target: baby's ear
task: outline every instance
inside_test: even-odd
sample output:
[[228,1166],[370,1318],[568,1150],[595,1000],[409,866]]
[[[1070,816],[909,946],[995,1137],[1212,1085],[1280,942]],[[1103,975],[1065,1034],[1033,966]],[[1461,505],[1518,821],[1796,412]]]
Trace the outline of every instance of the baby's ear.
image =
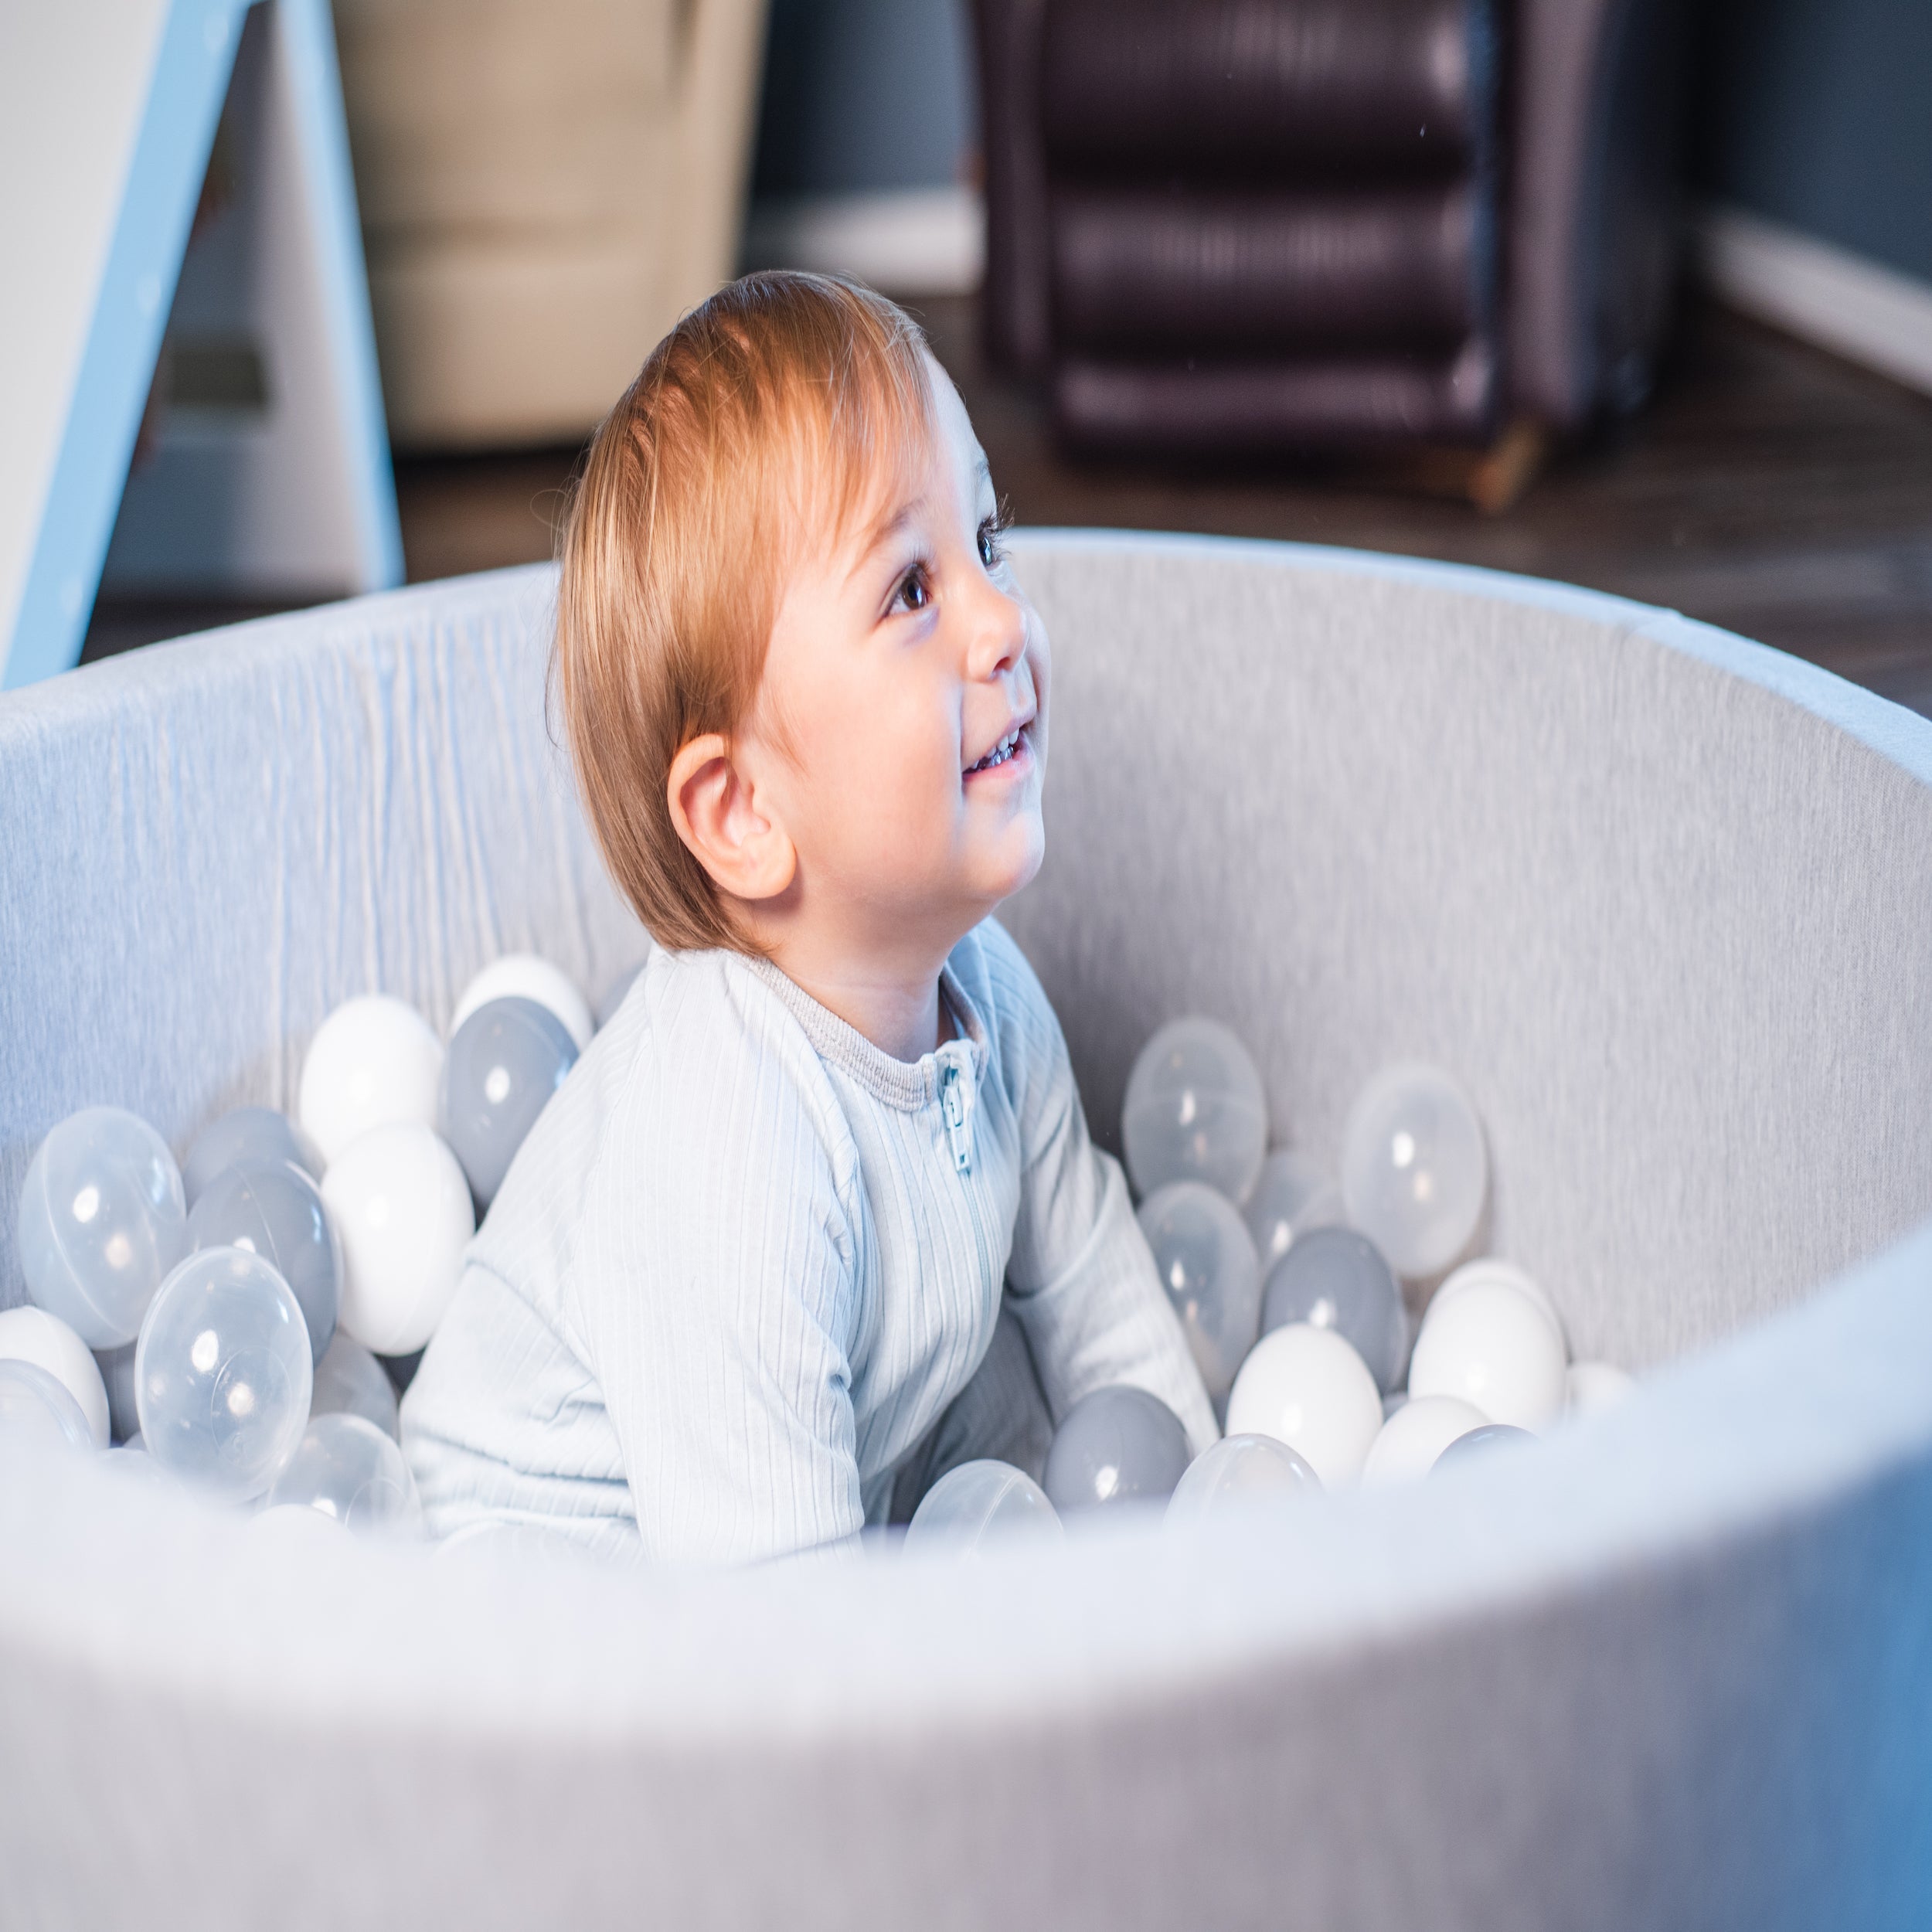
[[789,837],[762,805],[746,777],[734,764],[726,738],[713,733],[689,741],[673,758],[667,782],[668,804],[676,832],[719,889],[738,899],[754,903],[774,897],[787,889],[797,870],[796,852]]

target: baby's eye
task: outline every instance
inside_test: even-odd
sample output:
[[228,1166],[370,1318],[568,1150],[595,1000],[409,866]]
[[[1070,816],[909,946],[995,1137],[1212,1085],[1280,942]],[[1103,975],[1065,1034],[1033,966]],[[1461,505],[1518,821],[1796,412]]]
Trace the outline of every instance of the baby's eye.
[[893,599],[894,607],[916,611],[924,608],[930,603],[931,594],[924,566],[920,565],[909,571],[900,583]]
[[978,554],[983,566],[990,571],[1004,560],[1005,551],[1000,539],[1002,526],[996,513],[987,518],[981,525],[978,534]]

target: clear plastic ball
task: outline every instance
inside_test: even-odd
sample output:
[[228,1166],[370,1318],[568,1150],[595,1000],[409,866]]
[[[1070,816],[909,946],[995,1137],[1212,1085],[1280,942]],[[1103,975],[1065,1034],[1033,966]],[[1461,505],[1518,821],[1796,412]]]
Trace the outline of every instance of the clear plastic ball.
[[1365,1487],[1381,1486],[1417,1479],[1428,1474],[1446,1448],[1461,1436],[1485,1425],[1486,1417],[1471,1404],[1457,1397],[1440,1395],[1413,1397],[1386,1420],[1369,1451],[1361,1478]]
[[185,1196],[191,1213],[202,1190],[224,1169],[245,1162],[288,1161],[318,1181],[325,1167],[319,1151],[285,1114],[270,1107],[251,1106],[236,1108],[219,1117],[196,1137],[181,1171]]
[[460,997],[450,1025],[452,1036],[477,1009],[494,1000],[510,997],[527,998],[547,1009],[562,1022],[580,1054],[588,1046],[594,1029],[590,1007],[584,995],[572,979],[553,963],[531,953],[504,955],[485,967],[471,979]]
[[1064,1536],[1059,1517],[1043,1490],[1022,1471],[1005,1462],[982,1459],[955,1467],[927,1490],[912,1519],[905,1539],[907,1548],[924,1549],[943,1546],[954,1553],[970,1556],[986,1545],[1022,1540],[1060,1542]]
[[359,1415],[393,1438],[399,1437],[399,1406],[394,1386],[383,1366],[361,1344],[339,1328],[315,1369],[310,1412],[311,1419],[328,1413]]
[[402,1001],[383,995],[352,998],[334,1010],[318,1028],[304,1058],[298,1087],[298,1120],[326,1162],[332,1165],[351,1141],[379,1128],[405,1122],[432,1128],[436,1120],[444,1052],[442,1043],[419,1012]]
[[546,1007],[519,995],[485,1002],[466,1018],[451,1038],[444,1069],[440,1104],[441,1132],[464,1171],[479,1209],[487,1212],[523,1141],[577,1061],[579,1050],[562,1021]]
[[1383,1070],[1363,1090],[1350,1111],[1344,1134],[1342,1189],[1349,1222],[1369,1237],[1404,1279],[1425,1280],[1439,1274],[1461,1257],[1478,1231],[1488,1191],[1488,1156],[1481,1127],[1472,1104],[1449,1075],[1433,1066],[1407,1063]]
[[308,1414],[313,1372],[308,1332],[294,1295],[271,1265],[258,1256],[236,1248],[211,1248],[189,1256],[163,1282],[141,1328],[134,1366],[141,1430],[149,1454],[168,1471],[234,1502],[251,1499],[267,1490],[299,1440]]
[[36,1364],[18,1359],[0,1360],[0,1469],[21,1457],[53,1452],[91,1454],[96,1445],[88,1420],[70,1391],[57,1378]]
[[1184,1427],[1164,1403],[1146,1390],[1113,1384],[1091,1392],[1072,1406],[1055,1432],[1046,1457],[1043,1488],[1060,1514],[1149,1502],[1166,1502],[1189,1464],[1190,1453]]
[[18,1251],[29,1294],[39,1305],[65,1321],[90,1349],[111,1349],[134,1339],[162,1279],[187,1250],[186,1208],[179,1172],[165,1143],[149,1124],[122,1109],[88,1107],[63,1120],[47,1136],[29,1168],[18,1211]]
[[1539,1433],[1561,1416],[1567,1397],[1566,1359],[1560,1337],[1544,1308],[1511,1284],[1499,1281],[1475,1283],[1447,1301],[1433,1304],[1427,1313],[1413,1353],[1408,1381],[1412,1399],[1427,1395],[1454,1395],[1478,1408],[1487,1420]]
[[212,1179],[190,1212],[189,1226],[193,1250],[233,1246],[259,1255],[271,1264],[294,1294],[308,1332],[312,1359],[320,1359],[335,1332],[341,1292],[343,1264],[335,1231],[317,1184],[304,1169],[290,1162],[276,1160],[232,1165]]
[[1394,1274],[1371,1241],[1350,1228],[1326,1227],[1311,1230],[1281,1259],[1266,1279],[1260,1326],[1264,1333],[1299,1321],[1333,1330],[1350,1342],[1368,1366],[1381,1393],[1386,1393],[1400,1382],[1408,1345],[1407,1315]]
[[361,1417],[337,1413],[313,1417],[268,1493],[267,1508],[299,1505],[318,1512],[352,1531],[413,1537],[421,1534],[422,1512],[416,1486],[397,1442],[379,1427]]
[[475,1231],[474,1206],[468,1180],[448,1146],[427,1126],[405,1123],[377,1129],[350,1144],[333,1160],[321,1189],[342,1246],[345,1265],[339,1325],[365,1345],[383,1355],[406,1355],[425,1345],[455,1291],[464,1249]]
[[1243,1210],[1264,1275],[1286,1254],[1297,1238],[1315,1228],[1338,1224],[1345,1218],[1338,1187],[1316,1164],[1297,1152],[1279,1149],[1267,1156]]
[[1372,1376],[1353,1347],[1335,1331],[1296,1323],[1264,1335],[1243,1364],[1230,1395],[1226,1421],[1228,1434],[1266,1434],[1293,1447],[1310,1464],[1325,1487],[1334,1490],[1356,1481],[1383,1422],[1380,1396]]
[[1127,1167],[1137,1194],[1143,1199],[1173,1181],[1203,1181],[1237,1202],[1245,1199],[1262,1168],[1267,1132],[1266,1100],[1259,1073],[1242,1043],[1226,1026],[1202,1016],[1187,1016],[1162,1026],[1143,1048],[1131,1070],[1123,1107],[1122,1133]]
[[1217,1403],[1225,1396],[1242,1362],[1258,1335],[1260,1315],[1260,1272],[1253,1247],[1240,1213],[1223,1194],[1199,1182],[1175,1182],[1156,1191],[1139,1209],[1138,1219],[1152,1251],[1158,1276],[1181,1322],[1208,1393]]
[[73,1398],[87,1420],[93,1446],[105,1451],[111,1440],[111,1413],[108,1393],[95,1357],[67,1324],[38,1307],[21,1306],[0,1311],[0,1359],[29,1362],[54,1376]]
[[1216,1517],[1273,1498],[1305,1498],[1321,1493],[1321,1481],[1306,1459],[1288,1445],[1264,1434],[1247,1434],[1227,1436],[1202,1453],[1185,1471],[1169,1502],[1165,1522],[1175,1526]]
[[1508,1423],[1485,1423],[1461,1435],[1446,1447],[1437,1460],[1433,1473],[1461,1468],[1533,1444],[1538,1440],[1532,1432]]

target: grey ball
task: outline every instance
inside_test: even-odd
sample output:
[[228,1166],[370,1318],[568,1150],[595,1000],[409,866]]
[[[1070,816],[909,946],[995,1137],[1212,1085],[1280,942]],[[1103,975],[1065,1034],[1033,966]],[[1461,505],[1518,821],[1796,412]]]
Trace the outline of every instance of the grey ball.
[[341,1294],[342,1264],[340,1247],[319,1190],[305,1171],[287,1161],[249,1161],[227,1168],[208,1183],[187,1219],[191,1250],[233,1246],[256,1254],[276,1270],[294,1293],[307,1327],[313,1362],[319,1361],[334,1336]]
[[1158,1398],[1138,1388],[1116,1385],[1095,1390],[1073,1406],[1056,1432],[1048,1452],[1043,1485],[1049,1501],[1061,1514],[1141,1502],[1163,1502],[1171,1496],[1191,1460],[1185,1432],[1178,1417]]
[[315,1368],[311,1417],[338,1413],[361,1416],[394,1438],[400,1437],[398,1396],[387,1371],[376,1357],[345,1332],[338,1332]]
[[115,1349],[94,1351],[109,1400],[111,1437],[117,1444],[124,1444],[138,1436],[140,1428],[136,1406],[133,1367],[138,1340]]
[[466,1173],[480,1213],[488,1210],[525,1138],[578,1059],[574,1042],[558,1017],[529,998],[508,997],[488,1002],[467,1018],[450,1043],[443,1072],[441,1095],[443,1134]]
[[1502,1423],[1487,1423],[1468,1431],[1450,1443],[1441,1452],[1432,1467],[1431,1474],[1482,1461],[1491,1455],[1519,1447],[1534,1444],[1538,1439],[1532,1433],[1517,1426]]
[[312,1179],[320,1180],[323,1165],[318,1151],[286,1115],[272,1108],[250,1106],[234,1109],[219,1117],[197,1136],[181,1171],[186,1204],[190,1209],[217,1174],[243,1162],[287,1161],[304,1170]]
[[1300,1321],[1333,1330],[1355,1347],[1384,1395],[1400,1384],[1408,1349],[1407,1320],[1398,1283],[1387,1262],[1367,1238],[1350,1229],[1321,1226],[1300,1236],[1268,1274],[1264,1294],[1261,1333]]

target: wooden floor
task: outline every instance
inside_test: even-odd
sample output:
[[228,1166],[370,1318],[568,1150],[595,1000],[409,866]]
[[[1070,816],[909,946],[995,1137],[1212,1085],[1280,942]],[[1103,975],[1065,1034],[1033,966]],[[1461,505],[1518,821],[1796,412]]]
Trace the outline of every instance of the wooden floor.
[[[1650,406],[1615,437],[1559,457],[1511,511],[1487,517],[1462,502],[1302,470],[1230,474],[1073,464],[1056,455],[1032,399],[981,366],[970,302],[951,299],[920,305],[937,351],[958,383],[990,458],[996,485],[1022,523],[1119,526],[1294,539],[1468,562],[1574,582],[1675,608],[1787,649],[1932,714],[1932,400],[1709,305],[1691,309]],[[413,581],[546,556],[575,451],[562,449],[479,457],[399,460],[397,483],[408,570]],[[89,636],[90,657],[245,612],[233,606],[104,603]]]

